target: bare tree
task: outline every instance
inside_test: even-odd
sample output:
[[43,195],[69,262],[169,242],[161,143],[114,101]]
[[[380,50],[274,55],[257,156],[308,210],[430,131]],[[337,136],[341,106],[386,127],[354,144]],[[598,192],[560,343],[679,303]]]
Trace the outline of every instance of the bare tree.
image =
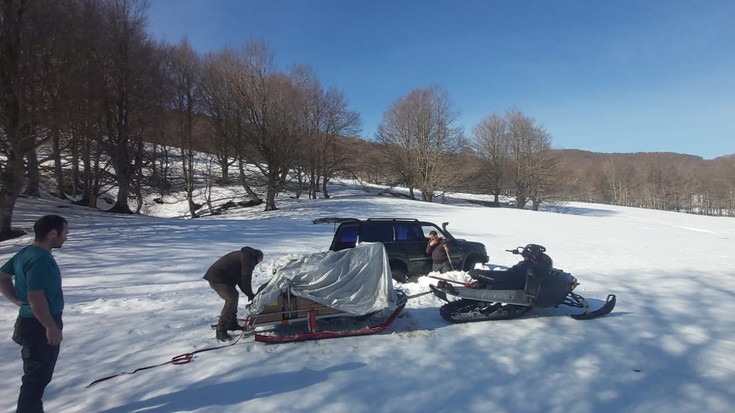
[[159,66],[156,60],[155,46],[145,31],[145,0],[105,0],[103,12],[104,22],[104,31],[100,34],[98,45],[101,65],[99,69],[103,72],[106,79],[103,98],[105,114],[105,133],[100,143],[103,150],[109,156],[115,175],[118,193],[116,202],[110,212],[132,213],[128,203],[131,186],[140,177],[145,128],[149,126],[153,99],[151,92],[156,90],[156,85],[152,83],[155,71]]
[[415,197],[413,192],[414,188],[420,189],[423,201],[432,201],[437,190],[445,190],[457,182],[459,176],[452,169],[447,167],[452,155],[459,151],[463,143],[463,132],[461,127],[454,127],[458,114],[452,110],[448,94],[437,86],[426,89],[416,89],[392,105],[385,113],[377,132],[377,140],[381,143],[386,155],[395,165],[402,180],[409,188],[411,197]]
[[542,145],[542,141],[549,141],[549,134],[542,133],[538,142],[537,150],[531,167],[532,171],[531,175],[534,177],[531,181],[529,187],[529,198],[532,204],[532,209],[537,212],[542,202],[549,201],[558,197],[558,189],[563,178],[556,174],[556,164],[555,159],[547,143]]
[[410,128],[411,118],[403,111],[402,99],[392,105],[383,115],[383,119],[377,130],[376,137],[387,160],[387,164],[391,166],[399,179],[395,184],[402,184],[408,187],[411,199],[415,199],[414,189],[417,187],[417,181],[413,167],[416,163],[415,156],[416,139]]
[[494,114],[485,117],[473,128],[474,140],[473,150],[479,155],[482,160],[482,171],[488,180],[489,186],[488,190],[494,197],[494,204],[499,206],[499,197],[502,193],[504,184],[504,178],[510,162],[510,142],[509,129],[507,120]]
[[244,71],[234,84],[236,101],[241,104],[243,119],[242,130],[243,142],[239,155],[250,164],[255,166],[263,179],[266,188],[265,211],[276,210],[275,198],[284,188],[290,172],[298,161],[301,132],[297,106],[300,100],[298,89],[290,76],[273,70],[273,57],[267,45],[262,42],[251,42],[244,45],[239,56],[243,64]]
[[284,189],[290,171],[296,164],[299,156],[298,151],[301,136],[293,105],[298,100],[298,93],[288,76],[281,74],[274,74],[262,79],[263,83],[254,89],[257,97],[253,102],[258,102],[246,112],[247,123],[246,128],[247,141],[249,150],[245,152],[245,156],[249,163],[255,165],[264,179],[266,187],[265,206],[266,211],[277,209],[274,198]]
[[359,113],[349,110],[347,98],[343,92],[335,89],[330,89],[323,96],[323,103],[325,107],[324,118],[321,124],[320,143],[318,147],[322,150],[319,157],[320,163],[322,193],[325,198],[329,198],[327,187],[329,182],[339,170],[343,169],[348,155],[338,141],[341,137],[358,135],[361,122]]
[[296,175],[300,183],[303,175],[307,177],[309,188],[309,198],[315,198],[317,192],[321,191],[324,197],[328,199],[327,185],[339,168],[343,167],[346,155],[337,141],[340,137],[354,135],[359,132],[360,120],[359,114],[348,109],[348,102],[343,92],[333,88],[325,91],[311,68],[303,65],[294,68],[291,73],[301,98],[298,105],[298,112],[300,116],[302,144],[299,156],[298,171],[304,170]]
[[232,101],[232,89],[227,82],[227,71],[231,70],[230,63],[236,61],[232,51],[227,49],[223,51],[204,55],[202,69],[201,88],[203,99],[204,112],[213,124],[212,147],[221,171],[221,182],[226,185],[229,181],[229,169],[233,163],[232,142],[239,139],[231,137],[239,129],[237,125],[242,117],[237,114],[237,104]]
[[317,198],[317,187],[320,175],[319,162],[321,136],[320,129],[320,122],[323,116],[323,107],[321,103],[321,97],[323,89],[312,68],[304,65],[298,65],[291,69],[290,75],[299,94],[299,100],[295,107],[301,133],[300,146],[298,153],[298,159],[292,174],[296,179],[295,197],[299,199],[305,187],[308,187],[308,195],[310,199]]
[[509,130],[512,179],[514,183],[514,196],[517,208],[524,208],[529,201],[533,201],[533,208],[537,209],[547,193],[551,192],[548,189],[550,172],[553,167],[553,159],[550,155],[550,135],[541,127],[536,125],[535,121],[518,110],[508,110],[505,115]]
[[199,88],[201,83],[200,78],[201,68],[199,57],[185,38],[177,45],[170,49],[166,71],[169,76],[169,81],[172,87],[170,106],[173,110],[174,128],[177,138],[178,145],[181,155],[183,180],[190,214],[192,218],[196,218],[199,207],[194,201],[196,163],[195,158],[194,136],[195,123],[197,119],[196,112],[200,109],[202,99]]
[[245,89],[247,68],[246,63],[236,51],[228,49],[215,53],[211,53],[205,56],[202,83],[202,89],[204,97],[205,112],[214,126],[214,134],[212,142],[213,148],[220,167],[223,184],[229,179],[229,168],[234,159],[237,164],[241,185],[251,199],[251,203],[256,205],[262,203],[260,196],[252,189],[246,167],[246,161],[243,157],[245,150],[245,111],[242,93]]
[[[83,67],[89,64],[87,58],[91,44],[92,34],[98,25],[98,18],[87,19],[95,8],[90,0],[65,0],[54,3],[51,10],[54,21],[52,38],[53,44],[48,51],[48,63],[41,69],[41,76],[48,81],[46,85],[46,107],[48,116],[44,120],[44,129],[47,135],[43,141],[43,148],[47,150],[28,156],[26,195],[40,196],[40,182],[39,167],[49,161],[53,161],[53,176],[56,182],[56,190],[55,195],[62,199],[67,199],[67,189],[72,188],[67,172],[70,163],[61,155],[68,152],[75,142],[69,132],[72,126],[73,112],[77,112],[81,102],[79,98],[78,72],[83,71]],[[70,190],[71,196],[76,195]]]
[[154,101],[151,113],[152,117],[149,132],[147,136],[147,141],[150,146],[150,151],[148,155],[148,163],[150,170],[147,181],[153,187],[165,191],[171,188],[170,174],[173,158],[175,140],[169,137],[173,135],[168,127],[171,110],[169,110],[171,97],[173,93],[167,66],[169,64],[171,49],[165,45],[161,44],[156,46],[157,53],[161,55],[160,60],[161,67],[155,75],[154,82],[160,86],[158,96]]
[[[68,1],[78,7],[68,7],[65,11],[72,16],[69,24],[74,27],[68,31],[64,47],[70,57],[64,60],[69,70],[68,75],[63,81],[65,94],[60,100],[58,116],[60,120],[53,124],[60,128],[59,133],[54,135],[54,157],[58,192],[62,197],[66,186],[75,203],[96,208],[97,200],[108,163],[102,157],[100,145],[105,128],[103,99],[106,79],[103,72],[99,70],[101,63],[101,54],[98,47],[104,24],[103,13],[103,4],[94,0]],[[62,168],[62,153],[67,155],[68,165]]]

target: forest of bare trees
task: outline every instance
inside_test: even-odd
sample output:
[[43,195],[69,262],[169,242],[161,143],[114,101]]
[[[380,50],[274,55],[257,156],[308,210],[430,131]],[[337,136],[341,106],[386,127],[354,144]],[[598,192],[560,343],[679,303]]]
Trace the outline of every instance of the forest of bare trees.
[[[285,73],[275,68],[273,54],[264,42],[248,42],[238,49],[226,49],[204,55],[195,52],[185,39],[174,45],[154,41],[146,31],[145,2],[141,0],[7,0],[0,3],[0,135],[0,239],[14,236],[11,226],[14,204],[20,194],[38,195],[41,177],[53,178],[56,195],[93,208],[101,194],[113,200],[112,212],[130,213],[141,208],[143,187],[168,189],[178,182],[188,198],[191,216],[196,216],[199,207],[194,200],[195,170],[201,169],[195,154],[206,150],[219,173],[219,179],[209,176],[208,185],[228,183],[231,166],[240,170],[239,179],[252,204],[265,204],[265,210],[276,209],[275,198],[290,183],[297,180],[312,198],[326,193],[327,183],[339,172],[345,153],[337,138],[359,134],[360,114],[349,110],[346,96],[340,90],[323,88],[312,69],[302,64]],[[50,161],[55,165],[52,171],[45,169]]]
[[559,188],[561,199],[595,202],[617,205],[686,212],[708,215],[725,215],[732,216],[735,212],[735,155],[724,156],[711,160],[705,160],[696,156],[668,153],[638,153],[604,154],[572,150],[554,151],[554,156],[561,169],[560,176],[564,178]]
[[275,56],[266,43],[257,41],[204,54],[195,51],[185,38],[176,44],[155,41],[147,32],[144,0],[1,0],[0,9],[0,240],[19,234],[11,228],[14,204],[21,194],[38,196],[42,188],[52,188],[53,195],[94,208],[101,195],[111,200],[113,213],[140,212],[144,189],[185,193],[192,218],[201,210],[194,192],[218,185],[239,185],[248,204],[274,210],[278,194],[288,191],[292,196],[329,197],[328,183],[338,177],[352,177],[368,182],[407,187],[427,202],[449,191],[468,191],[492,195],[496,206],[509,202],[516,207],[538,209],[543,202],[586,201],[714,215],[735,214],[735,155],[708,160],[693,156],[661,153],[633,154],[606,154],[552,149],[552,137],[535,119],[515,108],[500,114],[489,113],[465,135],[448,93],[440,86],[415,89],[387,107],[375,137],[360,138],[360,113],[350,110],[348,98],[340,89],[324,88],[312,68],[304,63],[283,71],[275,66]]

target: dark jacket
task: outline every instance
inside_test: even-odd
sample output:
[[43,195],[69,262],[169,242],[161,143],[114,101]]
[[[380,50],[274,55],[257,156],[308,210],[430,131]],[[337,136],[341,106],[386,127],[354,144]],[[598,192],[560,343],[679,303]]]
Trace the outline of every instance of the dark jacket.
[[448,260],[446,252],[443,246],[447,244],[444,238],[438,238],[439,242],[436,245],[432,246],[430,240],[428,244],[427,242],[426,254],[431,256],[433,263],[440,263],[444,262]]
[[245,246],[240,250],[231,252],[220,258],[210,266],[203,278],[212,283],[220,283],[232,286],[237,285],[243,293],[247,295],[250,300],[254,297],[251,284],[253,268],[257,265],[259,258],[262,258],[262,251]]

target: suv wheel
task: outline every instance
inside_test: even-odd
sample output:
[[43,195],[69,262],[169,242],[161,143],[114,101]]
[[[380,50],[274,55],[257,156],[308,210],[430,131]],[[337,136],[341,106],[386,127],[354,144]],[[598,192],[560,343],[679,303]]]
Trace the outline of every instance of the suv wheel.
[[469,271],[474,269],[476,265],[476,264],[480,262],[475,258],[473,257],[469,257],[465,262],[464,267],[464,271]]
[[397,281],[401,283],[406,283],[408,280],[407,273],[405,269],[404,269],[402,265],[398,264],[399,265],[391,265],[392,278]]

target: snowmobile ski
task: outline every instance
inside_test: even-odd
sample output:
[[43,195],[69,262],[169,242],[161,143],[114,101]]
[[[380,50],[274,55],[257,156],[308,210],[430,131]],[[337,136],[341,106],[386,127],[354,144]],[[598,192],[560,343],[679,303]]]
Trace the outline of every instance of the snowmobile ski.
[[616,302],[616,296],[613,294],[609,294],[604,305],[598,309],[593,311],[588,310],[581,314],[573,314],[569,316],[573,318],[579,320],[587,320],[597,318],[606,315],[612,311],[615,306]]

